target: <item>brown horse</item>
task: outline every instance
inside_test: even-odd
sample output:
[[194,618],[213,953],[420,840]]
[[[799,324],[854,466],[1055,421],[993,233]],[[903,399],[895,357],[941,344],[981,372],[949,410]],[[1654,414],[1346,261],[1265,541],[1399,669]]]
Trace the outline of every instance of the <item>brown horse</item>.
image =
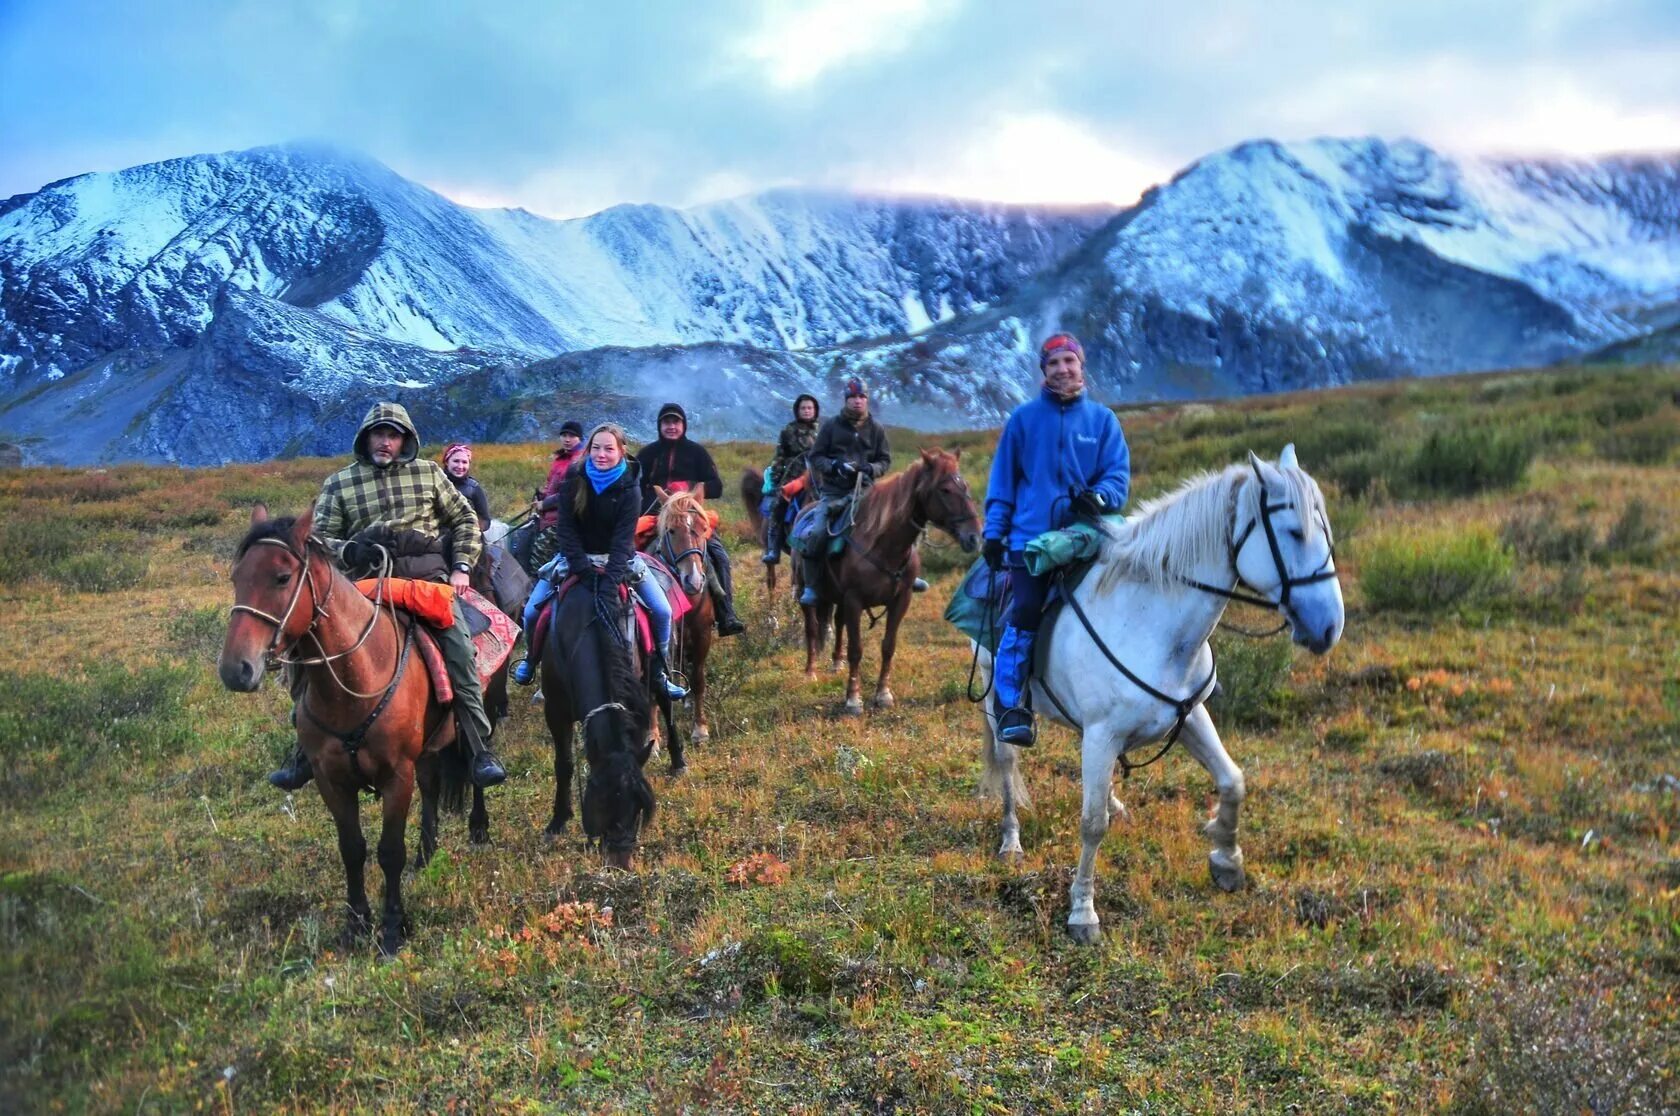
[[336,825],[347,884],[346,947],[363,938],[372,927],[364,880],[367,845],[360,824],[358,794],[368,788],[380,798],[383,824],[376,854],[386,882],[378,946],[382,954],[393,955],[403,944],[406,922],[400,882],[406,861],[405,832],[414,788],[419,785],[424,809],[416,865],[422,867],[436,850],[436,811],[440,795],[446,803],[462,801],[469,760],[449,710],[437,703],[427,670],[413,662],[414,621],[385,604],[369,601],[337,567],[323,543],[312,535],[312,510],[299,517],[270,520],[261,504],[253,511],[251,529],[237,549],[232,574],[235,600],[218,666],[223,684],[232,691],[255,691],[271,662],[286,664],[302,673],[295,712],[297,739],[311,762],[317,788]]
[[715,636],[713,599],[708,589],[704,561],[705,546],[711,530],[708,514],[700,494],[692,491],[663,495],[653,553],[675,572],[691,606],[675,632],[671,668],[682,670],[686,676],[695,717],[694,743],[705,743],[710,737],[705,707],[706,663]]
[[[821,605],[804,607],[808,679],[816,678],[815,667],[832,611],[844,627],[849,674],[844,711],[850,714],[862,713],[860,670],[862,652],[860,625],[863,611],[877,606],[886,608],[886,628],[882,642],[882,662],[874,703],[877,708],[889,708],[895,700],[887,684],[898,630],[912,598],[912,584],[920,572],[919,535],[929,524],[951,534],[967,554],[979,548],[981,526],[978,511],[959,469],[959,454],[931,448],[902,472],[879,481],[860,498],[849,540],[841,556],[827,560]],[[802,563],[794,563],[796,589],[802,587]]]

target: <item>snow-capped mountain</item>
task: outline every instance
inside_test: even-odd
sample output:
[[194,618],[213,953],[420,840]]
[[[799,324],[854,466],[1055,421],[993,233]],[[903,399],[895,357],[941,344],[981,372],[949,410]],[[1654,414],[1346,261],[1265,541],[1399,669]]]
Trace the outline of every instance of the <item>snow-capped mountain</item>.
[[994,421],[1035,387],[1032,344],[1047,331],[1070,327],[1086,339],[1095,390],[1109,400],[1190,397],[1554,361],[1628,346],[1680,323],[1680,157],[1454,161],[1413,142],[1249,143],[1201,160],[1121,213],[785,190],[687,210],[625,205],[573,222],[459,206],[364,157],[300,145],[195,157],[67,180],[0,204],[0,437],[22,441],[31,460],[156,459],[203,462],[341,450],[368,400],[390,396],[410,403],[432,437],[544,437],[559,423],[562,407],[635,419],[668,396],[692,405],[704,438],[770,433],[800,390],[830,394],[847,374],[867,375],[888,421],[935,430]]

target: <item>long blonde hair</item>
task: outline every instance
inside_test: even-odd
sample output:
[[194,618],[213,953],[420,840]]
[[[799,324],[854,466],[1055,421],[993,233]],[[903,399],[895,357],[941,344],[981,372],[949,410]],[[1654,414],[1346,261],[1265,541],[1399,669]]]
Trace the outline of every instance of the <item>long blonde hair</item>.
[[617,443],[621,453],[621,461],[628,458],[627,437],[622,427],[615,423],[603,422],[591,430],[588,437],[583,444],[583,463],[578,466],[584,473],[576,487],[573,498],[573,509],[575,514],[581,518],[586,509],[594,489],[587,476],[587,464],[589,460],[589,450],[596,435],[604,432],[611,435]]

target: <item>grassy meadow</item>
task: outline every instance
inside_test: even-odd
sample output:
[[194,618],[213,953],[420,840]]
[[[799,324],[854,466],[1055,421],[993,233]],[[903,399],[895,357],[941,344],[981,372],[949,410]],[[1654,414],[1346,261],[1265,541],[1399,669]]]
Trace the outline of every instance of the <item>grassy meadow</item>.
[[[964,563],[947,538],[928,540],[931,591],[911,608],[895,669],[896,710],[841,718],[842,675],[806,684],[792,600],[767,598],[732,480],[765,446],[718,447],[742,611],[751,629],[713,656],[713,733],[680,782],[653,774],[661,805],[632,876],[603,871],[578,834],[545,844],[553,774],[541,712],[519,693],[497,739],[513,778],[490,794],[493,844],[471,847],[462,820],[446,818],[439,857],[407,886],[412,938],[395,962],[340,947],[342,875],[330,822],[312,788],[288,798],[263,782],[290,742],[284,691],[229,695],[213,673],[230,602],[229,559],[253,500],[301,511],[337,461],[303,459],[189,472],[145,466],[0,472],[0,1002],[0,1111],[189,1111],[1344,1112],[1680,1111],[1680,371],[1579,369],[1358,386],[1332,392],[1123,410],[1140,497],[1290,439],[1328,492],[1348,613],[1345,639],[1324,658],[1222,634],[1219,726],[1249,785],[1242,830],[1250,886],[1230,896],[1211,887],[1199,825],[1213,801],[1209,776],[1178,750],[1118,788],[1131,814],[1111,831],[1098,863],[1103,945],[1076,947],[1063,934],[1078,836],[1078,742],[1051,728],[1023,763],[1035,804],[1022,814],[1024,861],[998,862],[998,805],[975,798],[979,717],[964,699],[968,647],[939,617]],[[546,471],[547,448],[482,446],[477,473],[502,515],[516,512]],[[940,439],[897,434],[901,464],[917,444],[957,445],[980,493],[995,432]],[[1238,607],[1228,619],[1253,628],[1269,619]]]

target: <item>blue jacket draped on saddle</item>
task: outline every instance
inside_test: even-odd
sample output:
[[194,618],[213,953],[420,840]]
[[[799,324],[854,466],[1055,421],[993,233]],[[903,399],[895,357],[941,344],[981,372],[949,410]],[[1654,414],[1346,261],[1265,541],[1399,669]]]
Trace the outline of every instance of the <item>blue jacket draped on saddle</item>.
[[1129,449],[1118,420],[1110,409],[1082,395],[1066,403],[1044,388],[1039,398],[1020,405],[1007,420],[992,466],[986,503],[985,537],[1004,539],[1010,552],[1019,551],[1041,533],[1065,526],[1072,518],[1070,497],[1088,488],[1100,493],[1111,509],[1119,510],[1128,498],[1130,470]]

